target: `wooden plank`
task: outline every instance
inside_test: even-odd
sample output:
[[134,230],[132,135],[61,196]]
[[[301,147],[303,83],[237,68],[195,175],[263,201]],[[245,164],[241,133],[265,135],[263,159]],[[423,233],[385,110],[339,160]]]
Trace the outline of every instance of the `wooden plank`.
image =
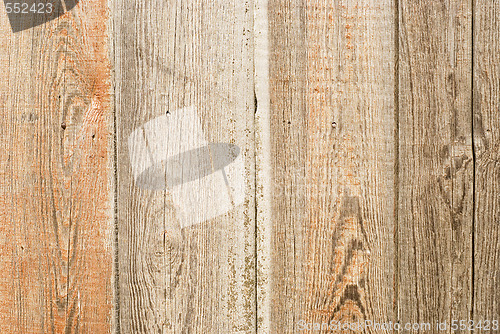
[[400,323],[431,323],[434,327],[437,321],[450,323],[452,319],[468,319],[471,306],[472,281],[471,272],[472,255],[473,173],[471,119],[471,21],[471,1],[420,1],[400,0],[399,5],[399,186],[398,219],[399,287],[398,291],[399,319]]
[[0,15],[0,107],[1,111],[0,162],[0,270],[2,274],[0,280],[0,333],[110,333],[112,329],[113,292],[112,287],[113,257],[113,122],[110,98],[110,67],[108,55],[107,2],[100,0],[90,0],[83,2],[57,19],[31,29],[13,34],[6,15]]
[[[498,58],[500,54],[500,42],[499,38],[500,24],[500,4],[496,1],[489,1],[475,0],[474,6],[474,124],[475,185],[474,256],[474,274],[473,317],[475,321],[493,320],[500,321],[500,306],[498,302],[500,298],[500,277],[499,273],[500,263],[500,169],[499,159],[500,145],[500,118],[499,114],[500,100],[500,69],[498,65]],[[493,330],[493,323],[489,326]]]
[[[120,328],[123,333],[215,333],[255,331],[255,267],[254,138],[253,124],[254,114],[252,1],[158,1],[114,3],[117,122],[118,213]],[[211,191],[218,191],[213,197],[224,196],[226,189],[200,188],[186,197],[186,203],[176,197],[187,195],[181,192],[194,183],[186,182],[176,188],[157,185],[170,182],[169,173],[163,174],[169,163],[159,168],[160,174],[132,174],[149,164],[150,153],[140,154],[141,145],[151,150],[153,159],[169,157],[174,150],[183,155],[188,146],[203,141],[238,145],[245,166],[239,175],[243,178],[244,202],[223,215],[203,221],[208,209],[196,208],[186,211],[187,215],[201,217],[203,222],[184,226],[183,206],[191,199],[208,197]],[[192,167],[181,160],[177,174],[189,174]],[[170,122],[179,122],[179,127],[171,127]],[[138,183],[136,175],[146,178]],[[152,182],[151,176],[157,176],[157,182]],[[152,191],[145,186],[161,188]],[[211,201],[214,207],[222,201]],[[165,152],[158,148],[163,145]]]
[[271,280],[273,263],[271,258],[272,242],[269,236],[273,231],[272,206],[272,161],[271,152],[270,91],[269,18],[268,0],[255,0],[254,5],[254,47],[255,69],[254,67],[256,108],[255,113],[255,162],[256,166],[255,175],[256,179],[255,200],[256,224],[256,274],[257,280],[256,289],[257,333],[269,333],[271,324],[272,290]]
[[291,1],[271,0],[269,4],[270,76],[272,167],[272,231],[264,237],[271,239],[271,309],[270,332],[292,332],[304,329],[302,323],[348,323],[367,320],[387,322],[396,318],[393,311],[394,267],[395,157],[394,124],[394,15],[391,1]]
[[271,195],[270,227],[262,238],[270,238],[270,273],[267,297],[270,301],[270,313],[267,328],[262,328],[260,333],[295,332],[295,319],[301,316],[305,298],[298,292],[304,286],[300,280],[304,274],[300,264],[304,259],[300,245],[303,238],[301,226],[307,217],[306,206],[306,190],[303,185],[305,174],[304,168],[307,137],[303,135],[305,129],[305,100],[304,87],[306,78],[304,20],[302,11],[304,7],[304,1],[277,1],[273,0],[268,2],[269,37],[269,68],[270,128],[271,170],[270,174],[271,184]]

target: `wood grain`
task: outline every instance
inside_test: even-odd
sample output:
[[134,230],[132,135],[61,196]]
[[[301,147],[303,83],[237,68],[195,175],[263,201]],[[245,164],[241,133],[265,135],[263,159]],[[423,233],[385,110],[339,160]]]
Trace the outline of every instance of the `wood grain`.
[[474,239],[474,277],[473,312],[472,316],[475,321],[494,320],[499,320],[500,310],[499,302],[500,298],[500,227],[500,165],[499,161],[500,143],[500,70],[497,59],[500,55],[500,42],[499,38],[500,24],[500,4],[496,1],[483,1],[475,0],[474,5],[474,109],[473,120],[475,167],[475,192]]
[[13,34],[5,15],[0,17],[0,63],[2,68],[0,82],[1,134],[0,171],[0,221],[0,270],[2,274],[0,282],[0,333],[108,333],[112,331],[113,211],[113,123],[110,99],[110,67],[108,55],[107,1],[89,0],[57,19],[32,29]]
[[393,307],[394,293],[394,178],[395,155],[394,130],[394,14],[389,1],[274,1],[269,3],[271,126],[273,195],[271,244],[272,278],[272,303],[271,332],[293,332],[301,329],[299,321],[318,323],[372,321],[388,321],[394,319]]
[[[233,332],[250,333],[255,331],[255,233],[253,120],[254,115],[252,2],[248,1],[170,1],[114,2],[117,125],[118,189],[118,215],[120,328],[123,333],[224,333]],[[192,105],[198,110],[203,129],[209,142],[231,143],[240,147],[245,163],[244,173],[246,194],[245,203],[223,216],[181,229],[176,207],[170,191],[154,191],[141,189],[134,184],[129,159],[128,137],[134,129],[155,118]],[[186,131],[186,138],[196,134]]]
[[399,146],[398,250],[399,258],[398,320],[402,323],[415,323],[445,321],[450,323],[452,319],[468,319],[471,307],[472,269],[473,164],[471,122],[471,68],[472,64],[471,17],[472,10],[470,1],[415,1],[401,0],[399,7]]
[[272,300],[273,295],[272,284],[272,271],[273,262],[271,256],[272,244],[273,240],[269,237],[272,233],[273,229],[272,204],[272,193],[273,181],[272,177],[271,134],[270,64],[269,44],[270,46],[269,4],[267,0],[256,0],[254,6],[254,58],[255,104],[255,182],[256,244],[256,310],[257,314],[256,333],[269,333],[272,322]]
[[[13,33],[6,13],[0,17],[0,333],[262,333],[339,332],[303,329],[304,323],[398,322],[402,325],[460,320],[497,321],[500,311],[500,113],[500,2],[487,0],[221,0],[63,1],[71,11],[38,26]],[[148,153],[141,157],[153,160],[153,148],[159,141],[174,138],[177,130],[150,132],[144,124],[160,117],[169,118],[180,110],[197,113],[179,126],[182,140],[168,142],[167,151],[177,151],[202,137],[204,142],[232,145],[241,151],[244,200],[238,206],[233,195],[228,196],[233,208],[223,215],[184,227],[183,214],[204,217],[209,209],[198,207],[184,213],[173,189],[146,189],[134,179],[134,169],[141,161],[130,135],[141,128]],[[205,197],[220,205],[232,180],[222,190],[202,188],[192,197]],[[181,180],[195,167],[179,164]],[[369,328],[352,332],[385,333],[391,330]],[[156,182],[168,184],[168,175],[159,175]],[[213,149],[210,165],[215,173]]]
[[304,135],[305,125],[305,83],[306,65],[304,61],[305,55],[304,1],[269,1],[268,8],[269,32],[269,65],[270,131],[271,166],[270,177],[272,181],[270,198],[271,208],[267,214],[271,215],[271,227],[262,238],[270,238],[270,265],[268,294],[271,304],[267,331],[271,333],[279,331],[286,332],[293,332],[304,305],[304,294],[298,293],[303,286],[303,277],[302,262],[304,258],[301,246],[304,237],[301,226],[307,217],[306,205],[305,172],[304,168],[307,139]]

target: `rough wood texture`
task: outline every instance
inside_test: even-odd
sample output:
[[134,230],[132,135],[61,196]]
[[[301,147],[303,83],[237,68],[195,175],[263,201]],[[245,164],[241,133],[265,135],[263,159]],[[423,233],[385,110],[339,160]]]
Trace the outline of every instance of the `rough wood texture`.
[[288,332],[294,331],[296,321],[300,320],[305,294],[300,292],[304,287],[304,259],[302,243],[304,237],[302,226],[307,220],[305,178],[305,159],[307,140],[305,121],[305,59],[304,2],[299,1],[276,0],[268,3],[269,35],[269,83],[270,105],[271,193],[269,200],[271,201],[271,227],[263,237],[271,239],[270,259],[269,296],[271,304],[268,328],[263,329],[262,333],[279,331]]
[[[500,4],[498,0],[156,0],[143,1],[64,0],[69,12],[20,22],[14,34],[6,14],[0,17],[0,333],[307,333],[301,323],[351,323],[366,320],[407,324],[500,319],[500,161]],[[237,151],[243,169],[221,167],[215,149],[209,142]],[[224,214],[211,216],[226,205],[231,208]],[[392,332],[367,327],[366,333]],[[165,172],[174,165],[175,173]]]
[[255,191],[256,232],[256,280],[256,309],[257,313],[256,332],[261,333],[269,333],[272,321],[271,316],[273,291],[271,279],[273,262],[271,258],[272,240],[269,236],[273,230],[272,203],[272,185],[271,126],[270,71],[269,46],[269,33],[268,0],[256,0],[254,10],[254,47],[255,69],[254,67],[256,108],[255,113],[255,160],[256,164],[255,177],[256,186]]
[[[118,173],[118,215],[120,327],[122,333],[226,333],[233,332],[250,333],[255,330],[255,232],[253,120],[254,116],[252,6],[251,1],[171,1],[116,2],[114,6],[117,123]],[[144,190],[137,187],[132,176],[127,140],[132,131],[152,119],[193,105],[198,111],[204,132],[210,142],[231,143],[239,146],[244,159],[245,203],[227,214],[197,225],[180,228],[178,210],[169,191]],[[186,131],[186,140],[197,134]],[[175,142],[170,145],[183,145]]]
[[471,33],[471,1],[421,1],[401,0],[399,10],[399,157],[398,245],[399,265],[398,305],[399,319],[402,323],[449,321],[453,319],[468,320],[471,308],[472,268],[473,161],[471,127],[471,56],[472,52]]
[[81,3],[77,8],[46,24],[14,34],[5,15],[0,16],[0,125],[2,133],[0,137],[0,273],[0,333],[110,333],[112,329],[113,202],[113,128],[110,98],[110,76],[108,52],[107,1],[89,0]]
[[268,237],[272,239],[272,301],[271,332],[291,332],[300,329],[299,321],[326,323],[331,321],[350,322],[369,320],[387,321],[393,319],[394,245],[394,102],[394,19],[390,1],[275,1],[269,3],[270,47],[271,137],[273,164],[273,230]]
[[500,69],[498,61],[500,54],[500,3],[496,1],[475,0],[474,5],[474,115],[473,122],[475,157],[475,209],[474,232],[474,276],[473,317],[475,321],[486,320],[500,320],[500,273],[500,159]]

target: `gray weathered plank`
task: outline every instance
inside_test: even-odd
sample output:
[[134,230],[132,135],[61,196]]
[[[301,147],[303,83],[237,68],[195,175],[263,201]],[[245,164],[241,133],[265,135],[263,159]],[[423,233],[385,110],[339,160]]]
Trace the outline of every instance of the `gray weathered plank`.
[[[500,143],[500,69],[498,61],[500,54],[500,3],[496,1],[475,0],[474,5],[474,110],[474,123],[475,185],[474,264],[474,280],[473,317],[475,321],[497,320],[496,330],[499,330],[498,323],[500,319],[500,221],[500,165],[499,161]],[[494,329],[491,323],[489,329]]]
[[303,328],[298,321],[327,323],[333,320],[343,323],[367,320],[388,321],[395,319],[393,308],[394,294],[394,217],[395,205],[394,170],[395,166],[394,117],[394,15],[391,1],[291,1],[271,0],[269,4],[271,150],[272,184],[272,227],[265,236],[271,240],[269,297],[271,301],[270,332],[292,332]]
[[[120,315],[120,328],[123,333],[204,333],[255,332],[255,237],[253,120],[254,116],[252,3],[248,1],[168,1],[114,2],[117,125],[118,195],[118,244]],[[165,191],[141,189],[134,180],[129,154],[139,148],[128,142],[131,133],[149,121],[161,117],[169,119],[188,114],[178,109],[195,107],[203,130],[201,135],[195,125],[196,119],[188,119],[179,128],[185,140],[173,141],[175,129],[153,132],[145,129],[149,147],[165,139],[170,140],[166,150],[183,150],[188,142],[200,135],[210,142],[228,143],[238,145],[245,165],[240,175],[244,178],[245,199],[243,204],[237,206],[225,215],[197,224],[181,228],[181,203],[175,201],[175,195],[171,188]],[[209,195],[208,190],[201,187],[192,197]],[[198,216],[206,214],[202,209],[193,208],[190,213]],[[132,164],[148,163],[148,155],[136,161]],[[180,170],[187,175],[190,171],[189,167],[182,165]],[[227,189],[212,189],[222,196]]]
[[445,321],[449,324],[452,319],[468,319],[471,306],[472,221],[473,209],[473,166],[471,124],[471,28],[471,1],[422,1],[400,0],[399,7],[399,157],[398,249],[399,259],[398,320],[402,323],[431,323],[434,327],[437,321]]

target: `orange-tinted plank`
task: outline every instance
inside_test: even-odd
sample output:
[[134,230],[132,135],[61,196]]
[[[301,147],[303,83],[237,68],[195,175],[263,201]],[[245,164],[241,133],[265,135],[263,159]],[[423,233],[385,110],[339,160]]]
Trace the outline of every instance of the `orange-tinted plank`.
[[113,275],[113,123],[111,99],[110,64],[108,54],[108,11],[106,1],[91,0],[83,2],[53,21],[16,33],[12,32],[6,16],[0,17],[0,77],[0,122],[2,127],[0,161],[0,228],[2,232],[0,238],[0,270],[2,274],[0,280],[0,332],[5,333],[108,333],[112,331],[113,303],[112,279]]

